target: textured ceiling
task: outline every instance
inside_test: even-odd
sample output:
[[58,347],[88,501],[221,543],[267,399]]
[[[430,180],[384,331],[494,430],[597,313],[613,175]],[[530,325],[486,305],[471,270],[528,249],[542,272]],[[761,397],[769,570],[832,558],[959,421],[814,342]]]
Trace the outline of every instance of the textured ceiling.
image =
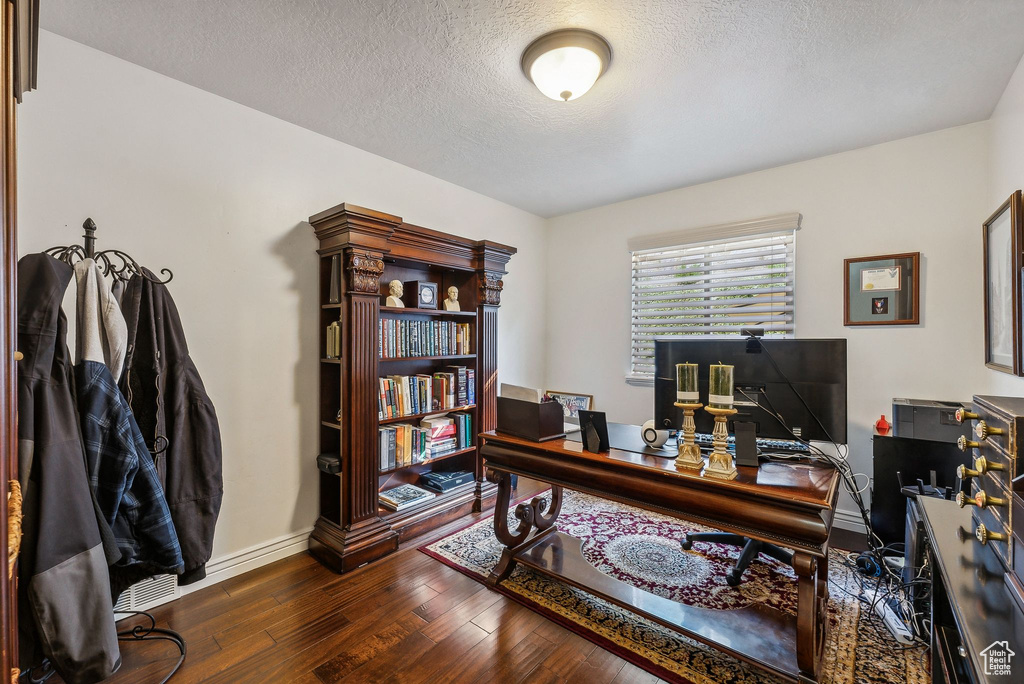
[[[1024,49],[1024,0],[1007,0],[469,0],[43,0],[42,25],[46,29],[182,81],[543,216],[548,216],[988,118]],[[537,35],[571,25],[604,34],[614,48],[611,68],[586,96],[568,104],[548,100],[527,81],[518,68],[521,51]]]

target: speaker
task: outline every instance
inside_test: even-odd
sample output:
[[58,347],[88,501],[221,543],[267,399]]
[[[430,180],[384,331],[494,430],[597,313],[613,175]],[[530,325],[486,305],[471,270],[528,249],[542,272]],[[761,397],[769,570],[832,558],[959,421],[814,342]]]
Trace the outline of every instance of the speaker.
[[670,435],[670,430],[657,430],[655,422],[653,419],[645,422],[641,429],[641,435],[644,442],[649,446],[653,448],[662,448],[667,441]]

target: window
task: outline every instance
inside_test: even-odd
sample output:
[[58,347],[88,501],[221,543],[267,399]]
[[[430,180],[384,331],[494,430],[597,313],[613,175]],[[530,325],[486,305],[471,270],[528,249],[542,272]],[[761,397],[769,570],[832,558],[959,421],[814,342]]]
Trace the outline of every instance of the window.
[[798,213],[630,240],[632,263],[631,346],[630,380],[653,381],[654,361],[654,342],[655,338],[708,337],[739,333],[743,327],[764,327],[766,336],[791,336],[794,328],[795,240],[801,218]]

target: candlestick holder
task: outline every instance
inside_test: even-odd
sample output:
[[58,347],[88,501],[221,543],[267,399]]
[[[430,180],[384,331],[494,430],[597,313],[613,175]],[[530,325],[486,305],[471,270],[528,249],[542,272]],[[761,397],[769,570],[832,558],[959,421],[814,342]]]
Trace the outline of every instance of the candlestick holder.
[[704,409],[714,416],[715,422],[712,434],[713,442],[713,450],[709,458],[708,465],[704,472],[705,476],[728,480],[735,479],[738,474],[732,455],[727,451],[728,437],[727,418],[737,413],[737,409],[727,408],[718,408],[709,406]]
[[684,415],[682,426],[683,434],[683,441],[678,443],[678,456],[676,462],[677,469],[700,471],[704,466],[704,461],[700,454],[700,448],[695,442],[695,434],[696,430],[694,418],[694,411],[703,407],[702,403],[685,403],[675,402],[675,406],[681,409]]

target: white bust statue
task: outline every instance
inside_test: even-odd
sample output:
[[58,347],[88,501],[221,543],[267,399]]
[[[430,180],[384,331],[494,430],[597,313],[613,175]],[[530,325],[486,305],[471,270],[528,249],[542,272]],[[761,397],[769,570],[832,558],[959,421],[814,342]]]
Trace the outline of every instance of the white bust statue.
[[402,282],[396,279],[389,282],[389,295],[386,301],[386,306],[391,307],[405,307],[402,298],[404,291]]
[[444,310],[449,311],[461,311],[458,299],[458,288],[454,286],[450,286],[447,291],[447,297],[443,302]]

